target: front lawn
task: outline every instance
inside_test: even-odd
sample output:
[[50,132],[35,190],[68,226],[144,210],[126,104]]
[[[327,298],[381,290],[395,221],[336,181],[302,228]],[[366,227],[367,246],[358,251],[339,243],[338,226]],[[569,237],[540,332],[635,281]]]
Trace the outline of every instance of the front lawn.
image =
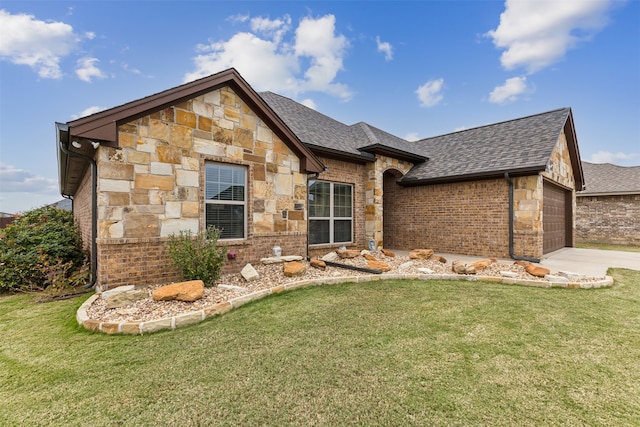
[[275,295],[190,327],[144,336],[109,336],[87,332],[75,324],[75,310],[87,297],[42,304],[25,295],[0,297],[0,425],[92,426],[195,425],[583,425],[640,426],[640,271],[610,270],[616,281],[614,288],[593,290],[546,289],[487,283],[442,281],[390,281],[316,287]]

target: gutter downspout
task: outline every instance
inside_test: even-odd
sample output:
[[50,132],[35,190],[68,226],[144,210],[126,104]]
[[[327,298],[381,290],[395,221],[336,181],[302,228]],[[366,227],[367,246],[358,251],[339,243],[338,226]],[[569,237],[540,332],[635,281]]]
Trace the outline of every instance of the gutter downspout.
[[509,177],[509,172],[505,172],[504,177],[507,182],[509,186],[508,200],[509,208],[509,254],[512,259],[517,260],[521,260],[536,263],[540,263],[540,259],[520,256],[514,255],[514,235],[513,231],[514,225],[514,187],[513,182],[510,176]]
[[[96,240],[97,232],[97,164],[93,158],[85,155],[69,151],[60,138],[58,138],[59,146],[62,152],[70,156],[80,158],[89,162],[91,166],[92,182],[91,192],[92,196],[92,209],[91,252],[91,275],[90,282],[84,286],[84,289],[88,289],[94,287],[97,281],[97,244]],[[62,196],[71,198],[67,194]],[[68,125],[66,129],[68,132]]]

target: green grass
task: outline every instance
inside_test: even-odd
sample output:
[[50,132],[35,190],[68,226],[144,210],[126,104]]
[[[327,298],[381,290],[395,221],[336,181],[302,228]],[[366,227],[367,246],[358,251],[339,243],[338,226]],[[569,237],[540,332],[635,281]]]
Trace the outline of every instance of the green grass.
[[637,252],[640,252],[640,245],[626,244],[628,245],[616,244],[603,243],[587,242],[583,242],[579,243],[575,243],[577,248],[592,249],[611,250],[618,251]]
[[484,283],[437,281],[398,281],[316,287],[272,296],[191,327],[144,336],[110,336],[90,333],[75,326],[75,311],[86,297],[37,305],[31,296],[0,297],[0,425],[86,426],[331,425],[579,425],[640,426],[640,271],[610,270],[616,281],[614,288],[593,290],[544,289]]

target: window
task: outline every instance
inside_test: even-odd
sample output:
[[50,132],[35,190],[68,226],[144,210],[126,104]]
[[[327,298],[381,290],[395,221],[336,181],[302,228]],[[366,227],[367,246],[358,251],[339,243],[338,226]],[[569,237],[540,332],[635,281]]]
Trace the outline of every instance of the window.
[[205,168],[205,227],[214,226],[221,230],[220,239],[242,239],[246,237],[246,167],[215,163],[206,163]]
[[309,180],[309,244],[348,243],[352,241],[352,231],[353,227],[352,210],[353,189],[352,185]]

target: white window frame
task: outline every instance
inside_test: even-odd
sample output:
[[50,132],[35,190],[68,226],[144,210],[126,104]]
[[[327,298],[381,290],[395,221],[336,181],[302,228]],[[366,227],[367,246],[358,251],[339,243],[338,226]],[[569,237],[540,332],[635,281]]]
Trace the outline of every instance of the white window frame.
[[[309,190],[308,191],[309,195],[312,195],[310,190],[312,183],[317,182],[326,183],[330,185],[330,194],[329,198],[330,202],[329,210],[330,216],[321,217],[315,216],[313,217],[309,215],[309,228],[311,225],[311,221],[316,220],[329,220],[329,241],[320,243],[310,243],[310,246],[345,244],[349,244],[353,243],[354,235],[354,185],[346,183],[336,182],[321,180],[309,180],[308,185]],[[341,185],[350,187],[351,191],[351,216],[347,217],[334,216],[334,185]],[[351,220],[350,235],[350,239],[347,241],[334,242],[334,225],[336,220]]]
[[[247,209],[248,202],[247,198],[248,194],[248,176],[249,172],[246,166],[221,162],[207,161],[205,163],[204,178],[204,220],[205,228],[209,226],[207,223],[207,204],[216,205],[239,205],[243,206],[243,236],[241,237],[220,238],[221,241],[229,241],[246,240],[248,233],[248,207]],[[223,200],[207,200],[207,165],[217,165],[222,167],[226,167],[230,169],[240,169],[244,171],[244,188],[243,201]]]

